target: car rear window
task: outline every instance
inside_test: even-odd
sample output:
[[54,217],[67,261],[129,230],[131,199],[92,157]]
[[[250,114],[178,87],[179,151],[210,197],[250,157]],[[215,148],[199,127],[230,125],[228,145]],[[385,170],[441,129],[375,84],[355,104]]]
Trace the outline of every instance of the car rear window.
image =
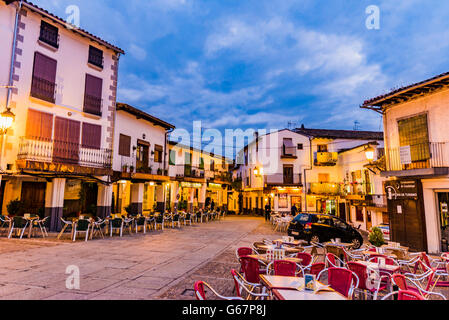
[[310,216],[307,214],[300,214],[294,219],[297,221],[303,223],[309,222]]

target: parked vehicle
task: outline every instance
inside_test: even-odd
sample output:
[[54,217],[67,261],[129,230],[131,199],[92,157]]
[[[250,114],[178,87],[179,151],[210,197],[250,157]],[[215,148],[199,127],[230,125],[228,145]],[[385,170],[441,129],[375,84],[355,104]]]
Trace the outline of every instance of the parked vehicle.
[[363,238],[359,231],[342,220],[334,216],[322,214],[310,213],[300,213],[293,219],[288,228],[288,235],[298,239],[305,240],[309,242],[319,242],[317,243],[327,242],[333,239],[339,238],[342,242],[353,243],[356,249],[360,248],[363,243]]
[[379,224],[381,225],[377,226],[382,232],[384,237],[385,242],[386,241],[390,241],[390,228],[388,224]]

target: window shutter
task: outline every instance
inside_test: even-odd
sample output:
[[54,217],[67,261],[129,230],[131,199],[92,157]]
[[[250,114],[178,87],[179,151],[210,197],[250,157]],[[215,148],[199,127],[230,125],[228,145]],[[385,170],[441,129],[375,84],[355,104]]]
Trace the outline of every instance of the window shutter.
[[132,137],[121,134],[120,133],[119,142],[119,155],[127,157],[130,157],[131,142],[131,138]]
[[52,139],[53,119],[53,115],[48,113],[40,112],[35,110],[29,109],[28,112],[26,130],[26,137],[29,139],[33,139],[46,140],[48,141]]
[[100,125],[96,125],[87,123],[83,123],[82,142],[82,143],[83,148],[98,149],[102,148],[101,147],[101,134],[102,128]]
[[85,89],[84,107],[84,111],[90,113],[97,115],[101,115],[101,106],[102,92],[103,80],[88,74],[86,74]]
[[55,83],[56,77],[56,73],[57,61],[42,54],[36,51],[35,56],[33,75],[36,77],[41,78],[52,83]]

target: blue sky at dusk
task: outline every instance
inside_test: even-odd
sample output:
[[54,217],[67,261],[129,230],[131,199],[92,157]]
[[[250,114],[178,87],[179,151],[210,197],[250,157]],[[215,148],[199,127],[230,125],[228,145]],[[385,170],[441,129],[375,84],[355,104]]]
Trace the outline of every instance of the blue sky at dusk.
[[[306,127],[352,129],[356,120],[362,130],[381,130],[381,117],[374,112],[358,109],[365,99],[387,92],[392,88],[416,82],[449,70],[449,2],[438,0],[328,0],[279,0],[182,0],[116,1],[34,0],[36,4],[62,17],[67,6],[75,4],[81,8],[81,27],[124,49],[126,53],[120,63],[118,100],[142,109],[181,128],[192,129],[192,121],[202,120],[204,127],[222,130],[226,128],[284,128],[290,120]],[[381,15],[380,30],[368,30],[365,25],[366,15],[365,10],[368,5],[379,5]]]

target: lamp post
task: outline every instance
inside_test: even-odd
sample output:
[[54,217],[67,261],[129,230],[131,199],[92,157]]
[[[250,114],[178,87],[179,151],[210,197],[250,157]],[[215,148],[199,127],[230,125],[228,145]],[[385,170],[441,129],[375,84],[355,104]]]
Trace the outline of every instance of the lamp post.
[[2,139],[1,143],[0,154],[0,183],[1,181],[1,175],[3,171],[3,159],[4,143],[4,137],[9,129],[11,128],[14,121],[15,117],[14,113],[8,108],[6,108],[6,110],[0,114],[0,135]]

